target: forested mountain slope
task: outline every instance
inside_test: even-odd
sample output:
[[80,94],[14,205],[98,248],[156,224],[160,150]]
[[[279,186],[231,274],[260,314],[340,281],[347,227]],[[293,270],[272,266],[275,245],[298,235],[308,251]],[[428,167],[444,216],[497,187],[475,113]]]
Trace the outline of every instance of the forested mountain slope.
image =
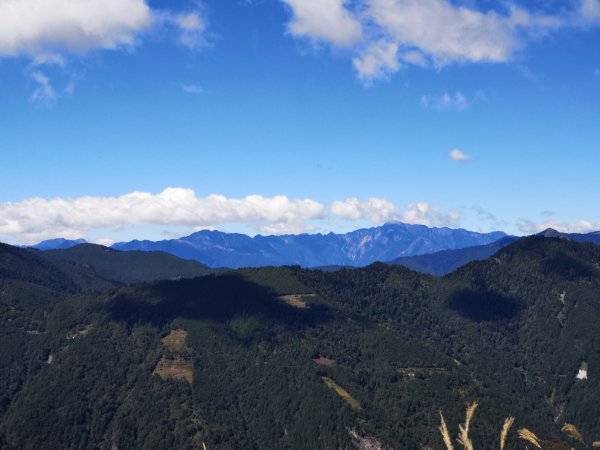
[[503,248],[516,241],[518,238],[514,236],[509,236],[488,244],[451,250],[444,250],[437,252],[414,256],[401,257],[389,262],[391,264],[397,264],[422,273],[427,273],[433,275],[443,276],[472,261],[487,259]]
[[[294,267],[247,269],[192,279],[122,287],[114,291],[68,299],[40,310],[34,330],[28,321],[32,311],[5,307],[0,314],[0,327],[20,341],[18,353],[8,341],[0,341],[0,355],[10,363],[10,380],[0,386],[0,448],[200,448],[203,443],[210,449],[324,449],[353,448],[353,442],[369,436],[384,448],[401,449],[442,448],[438,410],[443,410],[454,434],[467,402],[480,401],[472,432],[475,448],[498,448],[500,426],[507,415],[515,415],[518,426],[534,430],[544,441],[544,447],[567,439],[559,429],[565,422],[577,424],[587,442],[600,439],[600,344],[598,334],[600,314],[600,248],[558,239],[536,237],[519,240],[486,261],[472,262],[444,278],[422,275],[402,267],[377,264],[361,269],[325,272]],[[513,431],[507,448],[523,448]],[[571,440],[568,448],[583,448]]]
[[91,271],[103,278],[121,283],[132,283],[145,282],[163,279],[182,278],[191,278],[206,275],[212,271],[208,267],[196,261],[184,260],[170,254],[162,252],[143,252],[135,251],[123,252],[99,245],[89,244],[82,244],[65,249],[44,251],[41,255],[54,261],[64,261]]

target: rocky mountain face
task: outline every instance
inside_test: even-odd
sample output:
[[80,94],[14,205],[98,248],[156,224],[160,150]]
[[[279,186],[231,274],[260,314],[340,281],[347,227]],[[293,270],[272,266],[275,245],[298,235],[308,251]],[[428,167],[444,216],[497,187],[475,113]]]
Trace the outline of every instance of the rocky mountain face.
[[504,232],[479,233],[461,229],[437,228],[399,223],[389,223],[379,227],[358,230],[344,234],[310,234],[250,237],[242,234],[234,234],[215,231],[200,231],[189,236],[177,239],[160,241],[134,241],[114,244],[113,248],[120,250],[163,251],[187,259],[194,259],[212,267],[253,267],[269,265],[300,265],[306,267],[331,266],[364,266],[377,261],[389,261],[402,256],[413,256],[447,250],[490,244],[506,236]]

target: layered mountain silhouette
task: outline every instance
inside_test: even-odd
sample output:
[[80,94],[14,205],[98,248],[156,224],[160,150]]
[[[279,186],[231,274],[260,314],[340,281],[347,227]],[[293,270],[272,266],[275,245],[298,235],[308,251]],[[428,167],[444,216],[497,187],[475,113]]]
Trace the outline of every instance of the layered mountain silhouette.
[[419,272],[440,276],[445,275],[466,264],[472,261],[487,259],[503,248],[520,239],[514,236],[508,236],[489,244],[453,250],[444,250],[429,254],[397,258],[389,263],[403,266]]
[[551,228],[548,228],[537,235],[545,237],[558,238],[571,240],[576,242],[587,243],[592,243],[600,245],[600,231],[598,231],[587,233],[564,233]]
[[87,243],[85,239],[70,240],[62,238],[56,238],[43,241],[31,247],[43,251],[48,250],[65,249],[73,247],[79,245]]
[[361,229],[344,234],[311,234],[268,236],[259,235],[252,237],[241,234],[224,233],[217,231],[200,231],[188,236],[177,239],[158,241],[134,241],[114,244],[113,248],[120,250],[161,251],[173,254],[181,258],[197,260],[211,267],[228,267],[232,268],[274,265],[300,265],[304,267],[335,266],[364,266],[377,261],[390,261],[399,257],[426,254],[443,250],[456,249],[489,244],[507,236],[504,232],[478,233],[462,229],[432,228],[422,225],[413,225],[401,223],[389,223],[379,227]]
[[[72,259],[95,261],[98,268],[124,254],[101,247],[74,246],[68,261],[41,252],[0,245],[0,449],[72,448],[224,448],[312,449],[367,448],[398,449],[445,448],[438,430],[441,410],[453,431],[464,419],[464,405],[479,401],[471,431],[475,448],[496,448],[501,426],[507,416],[516,417],[505,448],[520,448],[517,430],[527,428],[539,436],[544,449],[585,449],[600,438],[600,362],[598,324],[600,320],[600,246],[540,235],[519,239],[487,259],[467,264],[444,277],[434,277],[394,265],[378,263],[362,268],[329,272],[291,267],[247,268],[200,277],[121,286],[109,283],[92,291],[80,285],[82,273],[95,274]],[[579,441],[563,431],[566,422],[581,432]],[[39,286],[37,303],[30,304],[28,286]],[[138,260],[114,268],[124,273]]]

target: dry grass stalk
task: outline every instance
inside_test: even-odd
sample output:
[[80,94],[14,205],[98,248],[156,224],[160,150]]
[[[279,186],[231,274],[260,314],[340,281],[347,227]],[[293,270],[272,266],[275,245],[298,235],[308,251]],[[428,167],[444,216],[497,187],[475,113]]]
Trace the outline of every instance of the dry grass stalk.
[[579,442],[584,443],[583,440],[581,433],[579,432],[575,426],[571,424],[565,423],[561,430],[562,431],[572,438],[579,441]]
[[520,438],[530,443],[536,447],[540,449],[542,449],[539,438],[533,433],[527,429],[523,428],[518,430],[519,438]]
[[439,430],[442,435],[444,442],[446,446],[447,450],[454,450],[451,437],[443,415],[441,411],[439,411],[441,422],[439,429]]
[[500,450],[504,450],[505,446],[506,446],[506,442],[509,431],[514,423],[515,419],[514,417],[509,417],[505,419],[501,434],[501,437]]
[[469,432],[470,424],[474,415],[475,410],[479,404],[477,402],[473,402],[472,404],[468,406],[464,425],[459,425],[459,435],[458,440],[463,446],[467,450],[473,450],[473,444],[469,436]]

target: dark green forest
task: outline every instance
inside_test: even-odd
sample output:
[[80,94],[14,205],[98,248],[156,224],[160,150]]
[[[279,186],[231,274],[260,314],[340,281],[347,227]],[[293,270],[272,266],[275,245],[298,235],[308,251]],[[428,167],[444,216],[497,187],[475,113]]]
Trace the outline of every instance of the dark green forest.
[[[0,449],[198,449],[205,445],[209,449],[338,449],[342,448],[445,449],[438,429],[441,409],[454,435],[469,403],[480,402],[471,430],[475,450],[499,448],[500,430],[506,416],[517,418],[506,448],[525,449],[515,430],[524,427],[538,434],[544,448],[589,448],[600,436],[600,247],[560,239],[532,237],[519,240],[486,260],[469,263],[443,278],[420,274],[400,266],[375,264],[365,268],[330,272],[289,267],[250,269],[213,273],[196,278],[128,284],[77,262],[46,258],[33,251],[0,245]],[[577,425],[585,444],[575,441],[560,430],[565,423]]]

